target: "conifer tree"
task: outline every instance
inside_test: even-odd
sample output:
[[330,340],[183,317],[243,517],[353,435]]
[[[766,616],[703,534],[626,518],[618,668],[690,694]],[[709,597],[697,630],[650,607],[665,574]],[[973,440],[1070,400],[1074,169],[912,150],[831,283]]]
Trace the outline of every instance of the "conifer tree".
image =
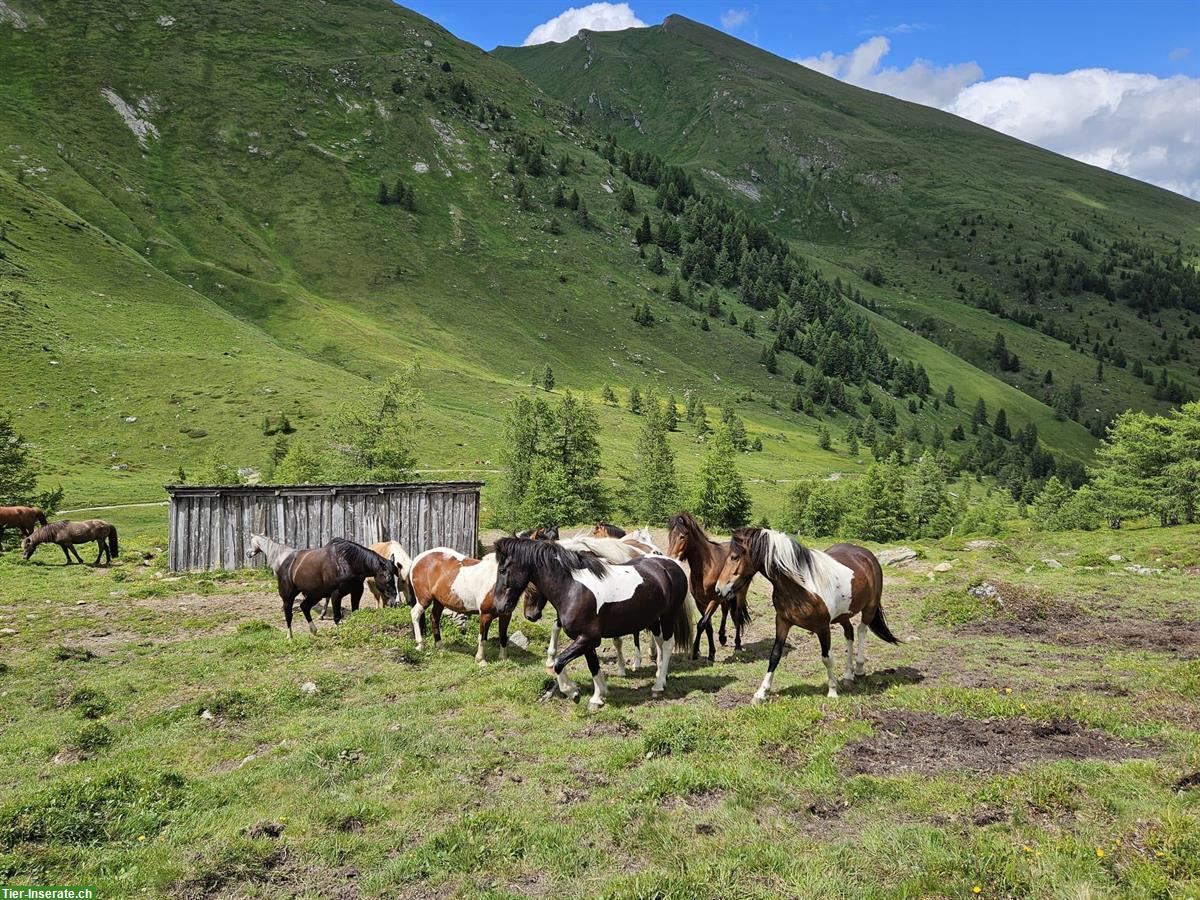
[[751,502],[743,480],[736,467],[734,446],[727,427],[721,427],[709,443],[702,460],[691,505],[697,517],[709,528],[726,531],[745,525],[750,521]]
[[546,364],[541,374],[540,382],[544,391],[549,392],[553,391],[555,384],[555,376],[549,364]]
[[605,383],[602,389],[602,400],[606,405],[615,406],[617,403],[617,397],[612,387],[607,383]]
[[637,441],[633,471],[627,478],[627,513],[637,521],[661,524],[679,508],[679,492],[674,457],[667,440],[667,432],[659,404],[655,402],[647,405],[645,420]]
[[679,418],[678,407],[676,397],[674,393],[669,393],[664,408],[664,424],[669,432],[677,431]]
[[628,402],[629,410],[636,415],[641,415],[643,411],[643,407],[642,394],[638,387],[635,386],[630,389]]

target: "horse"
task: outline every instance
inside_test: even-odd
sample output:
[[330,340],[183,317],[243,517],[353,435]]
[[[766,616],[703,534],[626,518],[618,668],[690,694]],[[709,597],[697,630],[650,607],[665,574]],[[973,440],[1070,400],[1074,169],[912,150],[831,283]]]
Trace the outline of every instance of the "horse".
[[511,613],[501,614],[496,611],[493,591],[496,580],[496,554],[487,554],[481,559],[470,558],[450,548],[438,547],[421,553],[413,560],[407,581],[407,587],[417,648],[423,650],[424,611],[431,607],[432,628],[435,646],[441,642],[440,620],[444,608],[463,615],[479,614],[479,622],[476,661],[481,666],[486,665],[484,648],[491,622],[499,619],[500,660],[507,660],[508,630]]
[[652,536],[648,528],[642,528],[626,534],[620,538],[621,542],[640,550],[645,554],[652,555],[666,555],[658,546],[654,544]]
[[617,638],[649,628],[658,649],[657,676],[651,691],[653,699],[663,696],[674,642],[689,639],[696,608],[687,591],[687,580],[679,563],[666,557],[646,556],[616,565],[554,543],[507,537],[495,542],[497,573],[494,588],[495,606],[499,614],[511,614],[520,596],[531,583],[538,591],[526,594],[524,614],[531,622],[539,619],[547,597],[555,608],[563,627],[572,641],[554,662],[556,685],[543,697],[548,700],[557,691],[577,702],[580,689],[565,675],[565,668],[576,656],[584,655],[591,673],[594,687],[588,710],[603,707],[608,690],[596,652],[602,638]]
[[594,527],[591,536],[596,537],[601,537],[622,538],[626,536],[626,531],[617,526],[610,523],[602,522],[597,522]]
[[117,528],[110,523],[100,520],[73,521],[61,520],[41,526],[22,540],[23,559],[28,560],[41,543],[56,543],[63,549],[67,565],[72,564],[72,555],[81,564],[85,563],[73,545],[96,541],[98,548],[98,554],[93,566],[98,566],[103,556],[108,565],[119,554]]
[[717,580],[730,553],[730,543],[711,540],[689,511],[681,511],[668,520],[669,536],[668,555],[677,559],[684,559],[688,564],[691,590],[701,612],[690,658],[698,660],[702,635],[707,634],[709,662],[715,660],[712,619],[717,607],[721,609],[719,638],[722,648],[727,644],[726,627],[727,619],[732,615],[734,626],[735,651],[742,650],[742,628],[750,620],[746,598],[748,585],[725,600],[716,589]]
[[355,542],[339,538],[317,549],[294,549],[264,536],[255,534],[251,536],[251,555],[264,554],[276,576],[289,638],[293,637],[292,629],[293,607],[297,596],[303,595],[300,607],[314,636],[318,631],[310,613],[314,605],[323,598],[332,602],[335,627],[341,623],[341,597],[350,596],[352,610],[357,610],[364,588],[364,578],[374,577],[387,605],[395,605],[398,594],[397,568],[394,562]]
[[44,526],[48,524],[47,518],[41,508],[33,506],[14,506],[10,507],[0,507],[0,547],[2,547],[5,530],[10,527],[16,528],[21,533],[22,537],[29,537],[38,525]]
[[[856,676],[865,675],[865,642],[868,629],[888,643],[901,644],[888,628],[881,604],[883,573],[876,555],[864,547],[840,542],[823,552],[805,547],[784,533],[758,527],[735,529],[730,544],[730,552],[716,584],[716,592],[727,599],[746,589],[755,574],[762,573],[774,586],[772,601],[776,611],[776,633],[765,677],[752,702],[756,704],[764,702],[771,690],[774,673],[782,655],[788,633],[795,625],[817,634],[828,681],[827,697],[836,698],[838,684],[830,652],[832,623],[841,624],[848,648],[843,681],[852,684]],[[856,631],[850,619],[860,615],[856,648]]]
[[[393,541],[381,541],[371,545],[369,549],[386,559],[390,559],[397,567],[397,585],[405,584],[412,564],[412,559],[400,543]],[[383,593],[375,578],[368,578],[365,585],[371,592],[377,604],[377,608],[382,609],[385,605]]]
[[[658,550],[651,544],[647,545],[629,537],[617,538],[597,537],[593,535],[581,535],[557,542],[562,546],[575,551],[592,555],[613,564],[621,564],[642,556],[650,555]],[[546,667],[552,670],[554,661],[558,654],[560,623],[556,619],[547,650]],[[613,638],[617,664],[617,675],[624,678],[627,674],[621,637]],[[633,637],[634,650],[631,662],[634,669],[641,668],[640,632],[634,632]]]
[[524,538],[529,538],[537,540],[542,540],[557,541],[559,538],[559,530],[557,526],[553,525],[542,525],[524,531],[518,532],[516,536]]

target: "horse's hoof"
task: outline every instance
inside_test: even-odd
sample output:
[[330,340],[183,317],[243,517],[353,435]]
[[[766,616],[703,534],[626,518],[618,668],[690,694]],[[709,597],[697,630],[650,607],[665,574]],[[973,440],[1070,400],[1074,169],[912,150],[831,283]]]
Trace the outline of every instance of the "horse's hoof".
[[755,693],[752,697],[751,701],[752,705],[757,706],[766,703],[768,699],[768,695],[757,693]]
[[718,641],[719,639],[720,646],[725,647],[727,644],[727,639],[725,635],[719,635]]
[[484,659],[477,659],[476,662],[479,667],[486,667],[489,663]]
[[708,660],[711,664],[715,662],[715,653],[713,653],[708,655]]
[[317,632],[317,629],[315,625],[310,625],[309,629],[311,634],[311,635],[316,636]]
[[588,713],[593,713],[599,710],[605,705],[603,701],[597,701],[593,700],[589,701],[588,708]]
[[552,687],[543,693],[539,698],[539,702],[544,703],[553,700],[556,695],[556,688]]
[[661,700],[664,695],[664,690],[656,690],[652,688],[651,693],[651,700]]
[[577,689],[571,693],[570,698],[572,702],[578,704],[581,698],[581,694]]
[[855,677],[865,677],[866,674],[865,667],[859,668],[856,667],[855,672]]
[[830,688],[827,694],[827,698],[834,699],[838,698],[838,693],[834,688]]

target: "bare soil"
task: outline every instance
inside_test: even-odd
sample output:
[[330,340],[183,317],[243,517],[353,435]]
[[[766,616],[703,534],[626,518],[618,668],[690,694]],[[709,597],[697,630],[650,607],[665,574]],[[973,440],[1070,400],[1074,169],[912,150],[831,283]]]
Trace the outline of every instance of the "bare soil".
[[1022,619],[1004,617],[962,626],[963,633],[1029,639],[1068,646],[1084,647],[1104,645],[1125,649],[1169,653],[1187,659],[1200,658],[1200,621],[1175,618],[1160,620],[1133,620],[1093,617],[1060,619],[1056,618]]
[[1010,771],[1026,764],[1059,759],[1088,759],[1121,760],[1152,755],[1153,747],[1125,743],[1105,733],[1068,720],[1041,722],[1023,718],[978,720],[907,710],[886,710],[868,716],[875,728],[874,734],[847,745],[842,752],[842,765],[848,773],[885,776],[908,772],[931,773],[954,769],[996,773]]

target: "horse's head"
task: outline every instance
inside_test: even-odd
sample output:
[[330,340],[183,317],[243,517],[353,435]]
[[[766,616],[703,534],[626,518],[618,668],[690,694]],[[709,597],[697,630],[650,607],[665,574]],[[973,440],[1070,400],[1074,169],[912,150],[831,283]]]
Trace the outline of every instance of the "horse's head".
[[250,550],[249,557],[253,558],[258,555],[266,553],[265,546],[265,536],[252,533],[250,543]]
[[38,545],[33,541],[32,537],[24,537],[21,544],[23,559],[28,560],[32,555]]
[[761,545],[764,533],[761,528],[752,527],[735,529],[731,538],[729,554],[716,581],[715,588],[718,595],[724,598],[728,598],[742,591],[762,566]]
[[690,514],[685,511],[672,515],[668,521],[668,546],[667,555],[677,559],[682,559],[689,549],[692,530],[689,526],[693,520]]
[[[494,607],[498,615],[510,615],[514,610],[518,600],[532,579],[533,565],[528,548],[537,542],[527,538],[505,537],[496,541],[495,548],[497,575],[494,591]],[[533,622],[540,617],[544,599],[536,603],[531,602],[533,594],[540,596],[539,592],[532,591],[526,601],[525,616]]]
[[377,575],[375,579],[376,586],[380,590],[385,606],[393,607],[398,605],[400,576],[400,569],[395,560],[389,557],[381,557],[383,564],[383,574]]

